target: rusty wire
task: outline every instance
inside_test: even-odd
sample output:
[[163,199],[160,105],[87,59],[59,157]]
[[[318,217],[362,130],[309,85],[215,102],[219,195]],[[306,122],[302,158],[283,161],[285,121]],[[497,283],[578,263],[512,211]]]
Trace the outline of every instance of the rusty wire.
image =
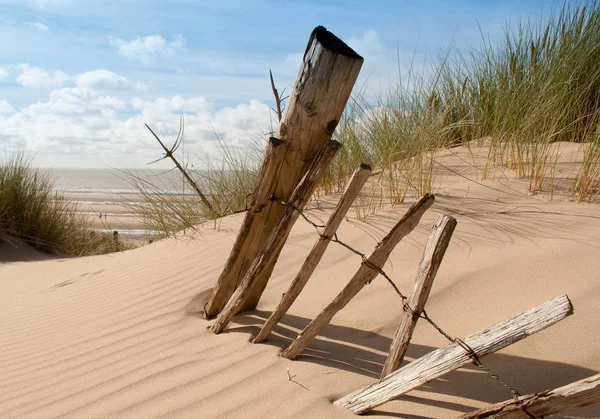
[[527,416],[532,419],[539,419],[527,410],[520,398],[523,395],[483,364],[474,350],[463,340],[459,338],[454,338],[440,327],[436,322],[432,320],[424,309],[419,313],[415,312],[410,306],[407,301],[407,297],[403,294],[391,278],[383,269],[368,261],[367,255],[344,242],[340,240],[336,232],[332,237],[324,235],[321,230],[325,228],[325,225],[315,223],[300,209],[290,203],[271,197],[270,200],[292,209],[296,211],[307,223],[313,226],[319,236],[336,243],[342,246],[357,255],[361,257],[363,264],[376,271],[385,278],[402,300],[403,310],[409,312],[413,315],[426,320],[437,331],[449,341],[458,345],[463,349],[471,359],[473,364],[482,371],[486,373],[497,381],[511,393],[516,403]]

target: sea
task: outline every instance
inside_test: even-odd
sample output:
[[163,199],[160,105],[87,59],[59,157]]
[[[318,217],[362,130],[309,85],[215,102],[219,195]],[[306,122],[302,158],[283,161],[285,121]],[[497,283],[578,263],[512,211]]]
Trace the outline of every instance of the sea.
[[77,168],[55,169],[43,169],[53,178],[55,185],[55,190],[66,195],[75,194],[105,195],[109,194],[123,197],[139,195],[139,191],[135,184],[141,182],[148,182],[158,187],[162,192],[172,194],[193,194],[192,190],[185,182],[180,172],[175,170],[143,169],[119,170],[121,169]]
[[145,205],[142,201],[139,189],[136,185],[153,185],[152,191],[158,193],[171,196],[175,199],[180,199],[189,196],[195,196],[195,193],[185,181],[178,170],[143,169],[124,170],[114,169],[80,168],[54,169],[41,169],[50,176],[54,182],[54,189],[57,194],[76,204],[79,213],[88,216],[96,230],[103,231],[107,230],[118,231],[122,235],[132,238],[153,237],[155,232],[144,228],[143,221],[136,209]]

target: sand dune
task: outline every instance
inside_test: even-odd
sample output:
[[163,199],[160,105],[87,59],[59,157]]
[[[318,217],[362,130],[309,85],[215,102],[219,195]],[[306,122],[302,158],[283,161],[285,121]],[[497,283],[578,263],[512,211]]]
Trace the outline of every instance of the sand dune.
[[[198,315],[228,256],[242,217],[238,215],[223,219],[218,231],[206,224],[192,236],[160,242],[124,253],[76,259],[2,261],[0,267],[0,418],[28,417],[353,417],[349,411],[333,405],[330,401],[377,380],[400,315],[399,298],[380,276],[346,307],[296,361],[280,359],[276,354],[337,294],[358,267],[361,259],[333,243],[303,293],[267,343],[254,345],[249,342],[276,304],[317,238],[312,227],[301,221],[296,224],[258,309],[236,317],[225,333],[216,336]],[[415,232],[398,245],[385,268],[404,292],[408,293],[431,225],[441,211],[455,216],[459,224],[438,275],[426,311],[454,336],[464,336],[562,294],[570,295],[576,314],[544,331],[484,359],[484,363],[524,394],[560,386],[600,371],[600,239],[600,207],[596,204],[577,204],[558,194],[550,204],[545,195],[528,196],[526,182],[509,174],[481,182],[470,181],[474,168],[460,163],[472,154],[462,148],[443,156],[447,170],[441,170],[436,202]],[[509,399],[511,395],[490,377],[469,366],[452,373],[373,411],[380,416],[411,418],[447,418],[493,402]],[[409,202],[362,221],[350,218],[339,229],[340,238],[366,252],[387,233],[408,207]],[[436,331],[424,323],[418,325],[408,355],[409,361],[447,343]],[[599,405],[557,415],[564,418],[600,418]],[[310,216],[326,221],[329,209],[311,209]]]

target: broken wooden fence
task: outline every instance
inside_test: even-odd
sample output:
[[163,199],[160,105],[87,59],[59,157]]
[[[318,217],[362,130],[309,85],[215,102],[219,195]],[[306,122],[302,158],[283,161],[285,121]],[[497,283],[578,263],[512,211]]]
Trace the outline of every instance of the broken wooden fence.
[[278,255],[283,247],[292,228],[299,215],[297,209],[305,206],[311,197],[333,159],[341,147],[339,142],[331,140],[326,142],[320,154],[314,159],[305,176],[292,195],[289,203],[284,203],[285,212],[281,217],[244,277],[242,281],[224,308],[219,314],[211,329],[215,333],[220,333],[226,326],[234,315],[240,310],[247,299],[251,291],[267,270],[272,269]]
[[362,187],[372,172],[371,167],[363,163],[353,174],[340,200],[333,211],[329,219],[319,237],[298,273],[291,283],[288,289],[282,297],[280,302],[260,331],[257,336],[253,339],[253,343],[261,342],[268,337],[273,328],[287,312],[304,288],[321,259],[347,212],[360,191]]
[[[246,214],[233,248],[209,300],[204,308],[204,316],[211,319],[221,312],[248,271],[286,210],[284,206],[268,199],[273,196],[282,201],[289,201],[292,194],[307,171],[310,164],[326,142],[332,137],[362,66],[363,58],[332,33],[319,25],[313,32],[309,40],[297,78],[293,88],[276,137],[271,137],[266,147],[250,207]],[[255,308],[270,277],[281,248],[277,248],[257,279],[252,284],[242,304],[235,309]]]
[[351,300],[366,284],[371,282],[380,272],[392,251],[398,243],[416,227],[425,211],[433,204],[434,198],[432,194],[427,194],[411,207],[403,217],[363,262],[358,270],[349,283],[317,317],[313,319],[280,356],[290,359],[295,358],[308,344],[313,339],[327,326],[335,314],[346,306]]
[[[481,363],[481,357],[494,352],[548,327],[572,314],[573,310],[568,297],[562,296],[510,319],[504,321],[464,339],[453,339],[425,313],[425,304],[456,225],[456,220],[448,215],[440,215],[434,224],[421,260],[411,295],[407,298],[395,287],[402,300],[404,312],[384,366],[381,381],[340,399],[334,403],[350,408],[356,413],[363,413],[398,396],[471,362],[505,386],[516,398],[514,403],[521,413],[531,418],[536,418],[520,400],[517,391]],[[350,301],[364,285],[380,274],[392,281],[381,267],[397,242],[414,228],[423,214],[433,201],[433,196],[426,195],[409,209],[403,218],[377,246],[369,257],[363,255],[363,264],[353,279],[331,304],[305,328],[280,356],[292,358],[298,355],[315,336],[327,325],[334,315]],[[401,363],[418,318],[424,318],[452,343],[448,346],[434,351],[394,373]],[[296,278],[304,279],[289,286],[293,293],[288,302],[285,293],[277,309],[254,340],[254,344],[262,341],[291,305],[310,275],[306,276],[307,269],[312,273],[316,264],[311,264],[312,251]],[[589,383],[567,401],[558,402],[555,398],[550,398],[540,409],[553,410],[593,403],[598,396],[595,383],[592,390]],[[347,248],[361,254],[337,238],[321,234],[313,250],[319,248],[319,243],[325,240],[338,242]],[[345,193],[336,209],[348,198]],[[306,215],[302,214],[307,222],[317,227]],[[336,210],[329,220],[336,218]]]
[[[403,313],[384,366],[380,381],[337,400],[335,404],[347,407],[356,413],[363,413],[444,374],[471,362],[500,382],[514,395],[515,401],[492,406],[464,417],[484,417],[488,411],[500,409],[507,412],[516,409],[532,418],[537,414],[543,414],[598,401],[598,377],[577,386],[577,390],[565,387],[553,391],[545,400],[537,395],[521,397],[518,392],[482,364],[480,358],[546,328],[573,313],[572,305],[566,296],[559,297],[464,339],[454,339],[426,314],[425,305],[457,221],[445,214],[438,217],[427,243],[410,298],[404,296],[383,268],[394,247],[417,226],[424,213],[433,204],[434,196],[427,194],[414,204],[368,257],[337,238],[336,231],[343,218],[371,171],[369,167],[363,166],[357,170],[316,243],[284,296],[253,342],[262,342],[291,306],[306,284],[330,242],[335,241],[363,258],[363,263],[345,288],[296,338],[280,355],[293,360],[332,319],[367,284],[380,274],[388,280],[402,300]],[[252,200],[232,250],[204,311],[206,319],[219,315],[210,330],[219,334],[238,311],[256,307],[290,231],[299,215],[315,227],[320,227],[303,214],[303,209],[341,145],[330,140],[358,75],[363,59],[324,27],[317,27],[312,34],[287,108],[281,120],[277,137],[271,137],[267,143]],[[451,342],[448,346],[434,351],[399,369],[419,317],[423,318]],[[556,401],[557,397],[566,392],[573,395],[567,401]]]

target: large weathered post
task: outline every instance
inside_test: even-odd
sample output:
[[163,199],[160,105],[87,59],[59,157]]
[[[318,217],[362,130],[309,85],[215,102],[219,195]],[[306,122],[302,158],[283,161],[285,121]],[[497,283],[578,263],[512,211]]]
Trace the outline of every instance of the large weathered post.
[[318,156],[312,162],[306,174],[291,196],[284,213],[271,233],[238,287],[218,316],[211,329],[215,333],[220,333],[243,305],[256,281],[260,279],[263,273],[271,264],[282,248],[299,214],[311,197],[333,159],[342,146],[339,142],[331,140],[326,142]]
[[[306,172],[311,161],[326,141],[330,139],[338,123],[362,66],[363,58],[332,33],[319,25],[313,32],[309,40],[302,64],[279,128],[277,138],[271,138],[266,149],[253,196],[251,208],[247,212],[234,246],[212,294],[204,309],[206,318],[212,318],[221,311],[239,284],[285,210],[280,204],[267,200],[272,195],[279,199],[287,201]],[[242,308],[247,309],[256,307],[277,260],[277,255],[254,284]]]

